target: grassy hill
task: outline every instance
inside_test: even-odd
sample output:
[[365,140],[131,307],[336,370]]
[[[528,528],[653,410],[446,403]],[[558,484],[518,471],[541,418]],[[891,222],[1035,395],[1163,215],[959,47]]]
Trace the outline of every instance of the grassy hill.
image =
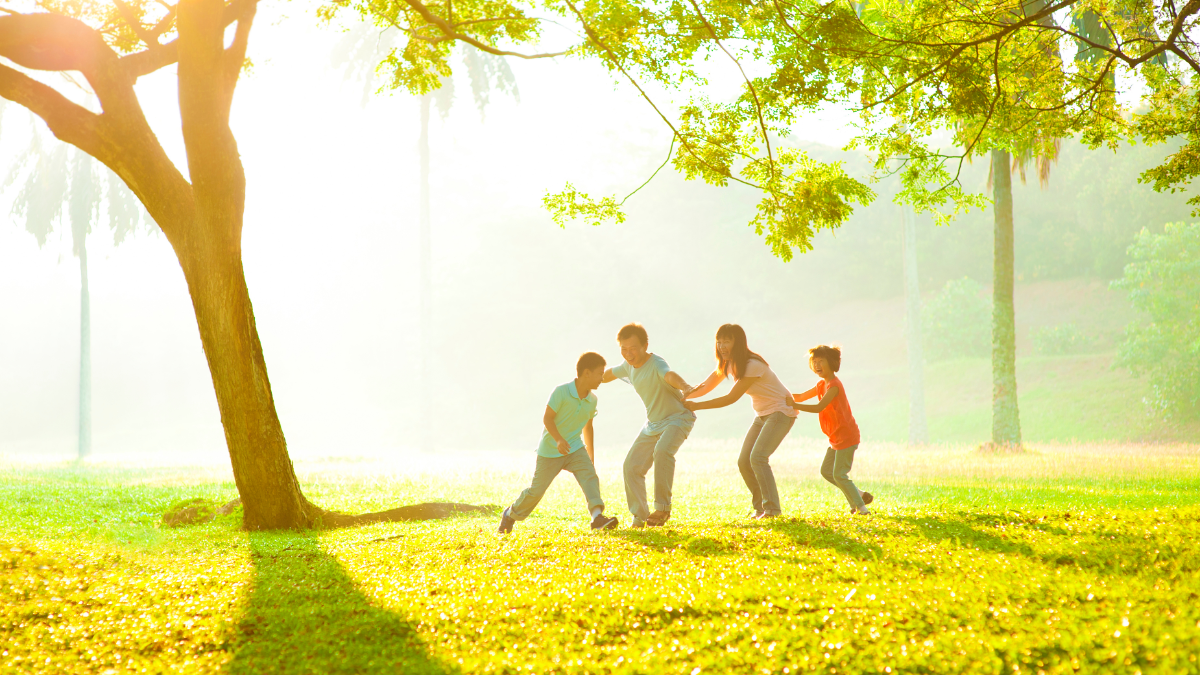
[[[1018,332],[1018,390],[1023,436],[1029,442],[1064,441],[1200,441],[1200,425],[1170,424],[1154,414],[1144,402],[1150,391],[1148,382],[1112,366],[1124,326],[1136,319],[1124,293],[1110,290],[1105,283],[1093,280],[1062,280],[1017,284],[1016,313]],[[902,298],[847,304],[819,318],[817,322],[848,321],[851,314],[859,317],[845,343],[847,362],[843,376],[864,435],[883,441],[904,441],[908,434],[908,371],[904,359]],[[991,438],[991,362],[985,357],[926,363],[925,390],[928,423],[932,442],[979,443]],[[1091,341],[1086,353],[1052,356],[1035,354],[1033,336],[1038,329],[1073,324]],[[812,435],[811,425],[796,430]]]

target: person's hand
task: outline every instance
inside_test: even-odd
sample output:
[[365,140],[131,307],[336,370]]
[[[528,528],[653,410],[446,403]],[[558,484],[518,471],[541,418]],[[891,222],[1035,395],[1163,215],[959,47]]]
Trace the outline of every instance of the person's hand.
[[791,408],[796,409],[796,403],[792,396],[785,396],[783,399],[786,405],[787,405]]
[[696,402],[686,400],[681,403],[688,410],[694,412],[697,408]]
[[691,394],[693,392],[698,388],[694,386],[681,390],[681,399],[685,401]]
[[558,450],[561,455],[566,455],[570,453],[570,446],[569,442],[565,439],[559,439],[556,444]]

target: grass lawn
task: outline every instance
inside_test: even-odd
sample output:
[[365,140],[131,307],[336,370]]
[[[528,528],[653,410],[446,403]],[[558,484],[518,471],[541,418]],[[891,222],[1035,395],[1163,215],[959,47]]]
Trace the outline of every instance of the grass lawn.
[[[238,530],[236,516],[176,530],[157,526],[162,512],[177,500],[200,496],[220,501],[236,496],[226,467],[0,464],[0,671],[19,673],[229,672],[238,673],[1040,673],[1184,673],[1200,671],[1200,447],[1185,445],[1044,445],[1022,456],[987,457],[961,445],[913,450],[887,445],[863,445],[852,476],[878,497],[872,517],[852,517],[837,491],[816,476],[821,453],[813,442],[793,440],[774,459],[787,518],[747,521],[748,497],[735,470],[733,444],[697,442],[681,450],[673,518],[665,529],[591,533],[578,489],[568,475],[560,477],[539,509],[510,536],[497,536],[495,519],[473,517],[312,533],[251,534]],[[308,496],[326,507],[353,512],[439,499],[488,504],[508,504],[532,474],[533,452],[406,458],[403,462],[335,461],[297,463]],[[601,448],[599,467],[610,512],[628,522],[619,475],[622,448]]]

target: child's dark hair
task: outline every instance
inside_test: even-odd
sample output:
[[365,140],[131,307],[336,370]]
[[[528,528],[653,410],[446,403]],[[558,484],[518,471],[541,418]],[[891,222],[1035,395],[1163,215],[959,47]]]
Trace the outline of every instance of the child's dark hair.
[[834,372],[838,372],[840,368],[841,354],[841,349],[835,346],[819,345],[809,350],[810,358],[824,358]]
[[634,336],[638,337],[643,345],[648,345],[648,336],[644,327],[637,323],[631,323],[622,327],[618,333],[617,337],[618,341],[626,339]]
[[597,368],[603,368],[606,364],[604,357],[597,353],[593,352],[588,352],[581,355],[577,362],[577,375],[582,375],[583,371],[593,370]]

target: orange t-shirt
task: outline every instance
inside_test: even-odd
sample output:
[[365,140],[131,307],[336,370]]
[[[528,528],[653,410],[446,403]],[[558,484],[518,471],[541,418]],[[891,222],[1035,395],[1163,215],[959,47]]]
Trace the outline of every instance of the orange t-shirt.
[[844,386],[836,376],[831,382],[827,382],[823,379],[819,381],[816,387],[818,399],[822,398],[832,385],[836,385],[839,390],[837,395],[819,414],[819,420],[822,431],[829,437],[830,445],[835,451],[848,448],[858,445],[860,441],[860,432],[849,405]]

